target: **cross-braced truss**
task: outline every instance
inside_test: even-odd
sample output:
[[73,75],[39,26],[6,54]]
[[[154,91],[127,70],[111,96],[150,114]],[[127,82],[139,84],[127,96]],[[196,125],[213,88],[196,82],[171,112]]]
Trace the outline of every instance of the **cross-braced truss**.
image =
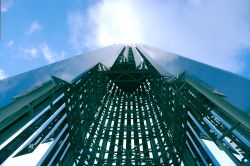
[[[3,117],[0,122],[1,126],[0,149],[0,164],[9,158],[33,152],[41,143],[52,142],[49,148],[37,165],[148,165],[195,165],[219,165],[214,153],[209,149],[204,140],[212,141],[231,158],[236,165],[249,165],[250,155],[249,143],[250,137],[249,126],[238,118],[233,116],[232,110],[219,102],[211,91],[194,81],[184,73],[175,77],[162,76],[147,59],[140,50],[136,48],[143,61],[140,65],[136,66],[133,50],[130,46],[122,50],[112,67],[108,68],[100,63],[79,76],[69,83],[56,77],[36,88],[16,98],[14,102],[0,111],[11,110],[8,116]],[[5,143],[5,141],[18,130],[20,131]],[[125,49],[127,49],[127,55],[125,55]]]

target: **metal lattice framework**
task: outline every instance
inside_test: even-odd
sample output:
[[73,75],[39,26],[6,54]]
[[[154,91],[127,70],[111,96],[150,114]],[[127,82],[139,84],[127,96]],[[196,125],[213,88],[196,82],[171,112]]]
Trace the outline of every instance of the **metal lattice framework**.
[[[136,49],[143,60],[140,65],[136,66],[133,52],[131,47],[124,47],[111,68],[107,68],[103,64],[99,63],[86,72],[81,74],[70,83],[54,76],[48,81],[22,95],[17,97],[13,103],[3,108],[0,112],[11,110],[15,112],[7,114],[0,119],[0,143],[4,143],[0,147],[0,164],[9,158],[33,152],[41,143],[53,141],[48,150],[39,161],[38,165],[141,165],[188,165],[219,165],[214,153],[207,147],[203,140],[208,140],[212,141],[231,158],[236,165],[248,165],[250,158],[250,150],[249,145],[250,133],[248,124],[241,120],[239,116],[234,116],[237,112],[216,98],[213,93],[193,80],[184,73],[178,76],[162,76],[137,47]],[[19,132],[6,142],[4,142],[17,131]],[[124,54],[127,48],[127,55]]]

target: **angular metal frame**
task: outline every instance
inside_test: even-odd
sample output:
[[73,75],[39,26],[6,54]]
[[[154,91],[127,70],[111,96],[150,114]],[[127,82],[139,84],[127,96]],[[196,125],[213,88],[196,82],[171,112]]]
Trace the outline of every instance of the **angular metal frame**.
[[[0,121],[0,144],[10,138],[12,139],[0,146],[0,164],[9,158],[33,152],[41,143],[53,141],[52,145],[40,160],[38,165],[143,165],[191,165],[220,165],[213,154],[202,140],[208,140],[212,141],[231,158],[236,165],[247,165],[250,161],[250,135],[249,122],[241,112],[235,117],[235,112],[240,111],[230,105],[223,99],[195,81],[184,73],[175,77],[168,77],[160,75],[156,69],[137,47],[136,49],[143,60],[142,64],[136,67],[133,52],[130,47],[124,48],[110,69],[99,63],[86,72],[80,75],[71,82],[67,82],[56,77],[45,83],[16,98],[14,102],[0,110],[2,117]],[[10,136],[17,131],[20,132],[14,137]],[[124,55],[127,49],[128,55]]]

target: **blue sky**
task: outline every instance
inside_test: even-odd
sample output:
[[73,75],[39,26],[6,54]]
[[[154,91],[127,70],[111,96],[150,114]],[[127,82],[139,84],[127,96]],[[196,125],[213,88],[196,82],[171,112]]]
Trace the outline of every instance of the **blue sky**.
[[132,1],[106,0],[98,1],[84,0],[60,0],[46,1],[38,0],[34,1],[30,0],[2,0],[1,25],[0,58],[0,78],[8,77],[67,58],[105,46],[115,43],[142,43],[150,45],[188,57],[241,75],[250,78],[250,1],[248,0],[180,0],[157,1],[143,0]]
[[250,0],[136,0],[46,0],[2,0],[1,21],[0,60],[0,79],[12,76],[27,71],[67,58],[115,43],[143,43],[182,55],[189,58],[236,73],[245,77],[250,78]]
[[[2,8],[2,19],[1,26],[2,33],[0,47],[0,69],[3,70],[5,75],[10,76],[26,71],[45,65],[49,63],[75,55],[75,52],[70,45],[69,40],[69,32],[67,22],[67,15],[69,11],[77,9],[80,10],[86,10],[88,3],[80,3],[80,1],[54,0],[45,2],[41,0],[34,1],[30,0],[2,0],[2,6],[8,4],[5,11]],[[83,46],[82,52],[85,52],[89,49]]]

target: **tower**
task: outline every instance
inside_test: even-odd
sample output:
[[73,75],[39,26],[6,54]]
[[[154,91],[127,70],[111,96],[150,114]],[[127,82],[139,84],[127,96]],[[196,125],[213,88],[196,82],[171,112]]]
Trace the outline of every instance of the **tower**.
[[[40,145],[47,142],[52,142],[45,155],[44,153],[37,165],[157,165],[219,165],[214,152],[210,149],[204,140],[212,141],[237,165],[249,165],[250,153],[250,121],[249,117],[250,103],[247,97],[250,93],[250,81],[233,74],[185,58],[180,56],[143,45],[129,46],[115,45],[94,51],[88,55],[82,55],[47,66],[0,81],[1,96],[0,123],[0,164],[9,158],[31,153]],[[244,89],[236,87],[241,85]]]

